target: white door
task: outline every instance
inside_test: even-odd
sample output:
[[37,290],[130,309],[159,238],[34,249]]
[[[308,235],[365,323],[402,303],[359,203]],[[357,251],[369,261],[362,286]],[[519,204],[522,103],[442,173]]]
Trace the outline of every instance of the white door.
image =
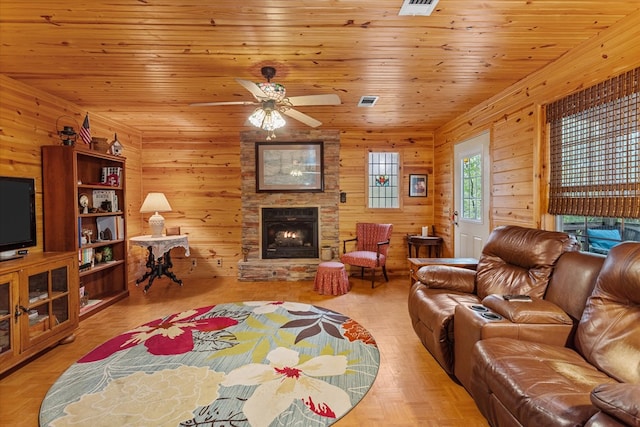
[[488,130],[480,135],[454,145],[454,156],[455,160],[454,173],[454,233],[455,257],[466,257],[479,258],[483,247],[490,233],[489,224],[489,205],[490,189],[489,172],[490,168],[489,155],[489,146],[490,136]]

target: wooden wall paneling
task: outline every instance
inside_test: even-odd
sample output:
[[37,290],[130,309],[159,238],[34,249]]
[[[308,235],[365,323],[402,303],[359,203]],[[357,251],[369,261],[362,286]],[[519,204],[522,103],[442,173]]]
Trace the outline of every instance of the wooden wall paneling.
[[[38,253],[43,251],[42,172],[41,146],[46,145],[56,145],[61,143],[56,131],[56,120],[64,114],[73,117],[78,124],[74,129],[78,131],[86,113],[84,109],[67,101],[46,93],[0,74],[0,175],[31,177],[36,178],[36,193],[38,245],[31,250]],[[92,136],[108,138],[110,142],[116,132],[124,147],[124,154],[127,159],[127,203],[126,212],[128,219],[127,232],[130,236],[140,225],[139,215],[133,215],[131,207],[139,198],[140,186],[139,157],[141,141],[141,133],[135,129],[89,111]],[[79,139],[78,144],[83,144]]]
[[[143,194],[156,190],[165,193],[173,210],[164,214],[166,226],[181,226],[181,233],[189,235],[190,257],[185,257],[183,251],[176,250],[171,253],[176,275],[184,279],[190,276],[199,278],[237,275],[236,263],[241,257],[241,187],[239,130],[235,128],[222,128],[215,133],[193,129],[159,128],[152,132],[144,132],[143,183]],[[143,215],[145,234],[148,234],[147,215]],[[214,264],[217,258],[222,258],[222,268]],[[191,264],[195,258],[197,266]]]
[[[387,266],[390,274],[405,274],[406,270],[407,247],[405,237],[407,233],[415,234],[420,232],[422,226],[433,224],[434,214],[434,187],[432,183],[434,179],[433,133],[426,131],[420,132],[410,129],[395,129],[391,132],[369,131],[349,128],[341,133],[340,174],[340,190],[347,193],[347,203],[340,203],[340,231],[341,241],[354,236],[356,222],[365,222],[394,223],[394,228]],[[400,153],[402,160],[402,169],[401,210],[368,210],[366,196],[366,170],[367,154],[369,150],[396,151]],[[408,198],[408,173],[428,173],[428,198]]]
[[[232,77],[258,79],[261,64],[278,62],[278,81],[286,84],[290,95],[303,94],[311,86],[323,93],[330,89],[340,91],[344,104],[335,108],[319,108],[312,111],[330,129],[346,129],[352,126],[381,129],[403,126],[432,130],[565,53],[637,9],[634,1],[617,0],[605,3],[590,0],[533,2],[513,1],[476,2],[449,0],[427,18],[398,16],[399,5],[383,0],[369,0],[365,6],[353,1],[322,5],[306,2],[274,2],[244,1],[241,8],[232,0],[205,3],[194,0],[175,2],[100,2],[67,4],[38,0],[26,6],[23,1],[2,0],[2,71],[36,87],[146,131],[178,123],[185,128],[207,122],[211,109],[188,109],[188,103],[235,99],[242,92]],[[374,93],[383,96],[374,109],[364,110],[354,107],[360,94]],[[224,128],[246,109],[224,109]]]
[[491,215],[490,228],[492,229],[499,225],[510,224],[533,227],[538,226],[535,201],[538,195],[534,194],[535,171],[535,158],[534,154],[537,149],[538,142],[535,138],[534,130],[536,123],[532,110],[532,105],[505,116],[493,124],[491,143]]
[[443,236],[443,247],[441,252],[443,257],[449,257],[453,256],[453,225],[451,217],[453,213],[454,206],[453,193],[453,144],[443,144],[434,146],[434,157],[435,161],[433,185],[434,193],[434,225],[438,231],[438,235]]
[[[241,227],[241,210],[239,133],[236,128],[222,128],[216,133],[197,131],[159,129],[144,132],[144,151],[142,171],[144,176],[143,193],[154,191],[165,191],[174,212],[163,213],[167,224],[180,225],[183,233],[189,234],[191,257],[187,258],[179,251],[173,254],[174,270],[179,277],[198,277],[235,276],[237,272],[236,262],[242,257],[240,245]],[[358,129],[345,129],[341,131],[340,172],[340,190],[347,193],[347,203],[340,205],[340,240],[350,237],[355,229],[355,222],[365,220],[394,223],[394,233],[388,271],[404,275],[406,268],[406,254],[405,233],[417,233],[422,225],[433,223],[433,155],[433,135],[430,131],[418,134],[413,130],[394,130],[390,132],[374,132]],[[382,150],[399,150],[404,158],[403,180],[408,181],[408,173],[429,173],[429,198],[408,198],[405,181],[402,195],[404,207],[401,211],[378,214],[363,213],[365,205],[365,175],[366,155],[368,147],[378,147]],[[223,268],[215,266],[214,258],[223,258]],[[194,257],[198,258],[198,266],[192,269],[191,262]]]
[[[517,139],[521,145],[530,147],[531,165],[513,171],[493,170],[496,197],[501,198],[505,190],[503,186],[510,178],[521,179],[527,176],[533,196],[528,204],[521,198],[513,198],[513,204],[507,198],[496,201],[499,206],[492,211],[492,226],[503,224],[519,224],[554,229],[553,218],[545,213],[546,203],[546,176],[545,161],[548,157],[542,112],[542,106],[566,95],[636,67],[640,66],[640,45],[636,42],[640,34],[640,10],[626,17],[615,25],[575,48],[554,62],[495,95],[435,131],[435,153],[437,160],[435,168],[436,206],[453,206],[451,195],[453,191],[452,170],[453,144],[494,125],[504,140]],[[453,254],[453,234],[446,235],[445,254]],[[450,220],[437,208],[435,222],[444,226]],[[492,147],[496,137],[492,133]],[[525,130],[524,137],[517,132]],[[492,160],[496,153],[491,151]]]
[[[69,112],[81,123],[86,109],[90,110],[93,135],[111,138],[117,130],[128,160],[128,235],[144,234],[149,230],[138,210],[146,191],[154,186],[181,200],[185,187],[196,189],[195,202],[180,201],[191,210],[191,203],[201,204],[200,211],[183,219],[193,231],[196,252],[203,246],[208,260],[213,248],[226,259],[236,257],[240,200],[215,179],[234,187],[239,154],[235,150],[239,132],[248,129],[238,117],[240,109],[195,110],[186,106],[190,102],[230,99],[243,91],[232,81],[233,76],[259,78],[254,55],[257,43],[249,46],[252,54],[227,56],[221,53],[214,73],[207,72],[205,77],[193,78],[198,70],[183,59],[194,56],[180,49],[170,49],[153,39],[144,40],[158,52],[158,60],[175,62],[177,68],[163,71],[161,78],[145,75],[156,63],[140,67],[131,44],[110,44],[104,55],[82,57],[91,64],[81,65],[79,52],[93,48],[87,40],[96,32],[81,17],[96,19],[94,10],[57,11],[56,19],[66,18],[65,26],[49,26],[45,36],[60,47],[73,35],[82,45],[65,48],[63,55],[38,45],[26,56],[21,39],[31,46],[44,35],[39,11],[43,7],[30,5],[27,12],[22,4],[10,8],[3,29],[3,59],[17,54],[26,61],[33,61],[31,70],[44,69],[48,64],[73,63],[75,70],[108,68],[120,84],[106,83],[103,74],[77,76],[77,82],[61,85],[56,72],[22,75],[17,63],[3,60],[3,72],[18,75],[41,90],[2,79],[1,171],[34,174],[40,145],[58,142],[53,127],[60,112]],[[407,251],[401,240],[405,232],[415,232],[421,224],[432,222],[446,239],[445,254],[452,254],[452,230],[449,217],[453,191],[451,158],[453,144],[490,128],[505,116],[512,116],[530,104],[537,108],[568,93],[638,65],[640,58],[640,12],[635,12],[541,70],[469,109],[465,105],[463,114],[433,132],[415,125],[448,114],[448,101],[472,96],[456,84],[455,64],[478,69],[477,64],[458,52],[482,45],[478,36],[449,50],[433,49],[434,64],[442,62],[441,72],[452,71],[446,77],[435,82],[417,75],[398,87],[390,86],[389,73],[374,81],[367,80],[368,87],[406,99],[402,91],[425,93],[431,90],[445,103],[425,113],[424,105],[438,105],[422,97],[396,112],[383,96],[376,109],[363,112],[354,106],[363,73],[350,69],[363,61],[337,61],[326,75],[313,63],[280,68],[279,80],[286,84],[289,94],[303,94],[310,81],[318,82],[318,92],[339,87],[343,98],[343,105],[318,110],[318,117],[326,123],[338,123],[341,134],[341,190],[348,192],[348,202],[340,205],[342,237],[349,234],[362,214],[364,169],[363,156],[367,149],[400,149],[406,161],[403,170],[433,166],[428,185],[434,184],[433,200],[427,199],[424,204],[403,197],[403,210],[393,216],[381,213],[380,219],[396,223],[392,252],[393,268],[400,268]],[[473,96],[495,92],[513,77],[508,74],[526,65],[506,56],[515,69],[496,61],[491,68],[499,68],[495,82],[480,88],[481,81],[463,80],[463,84],[474,84]],[[629,11],[628,1],[609,6],[598,28],[607,28]],[[534,148],[532,175],[542,171],[539,141],[541,134],[538,123],[526,142]],[[538,195],[532,201],[534,214],[517,211],[515,216],[505,216],[505,220],[530,221],[541,215],[542,204]],[[181,75],[184,92],[167,99],[168,72]],[[502,47],[492,46],[495,55],[515,43],[521,52],[531,41],[522,35],[504,39]],[[523,62],[542,63],[555,55],[536,48],[534,59],[519,55]],[[98,24],[116,40],[123,38],[122,26],[117,24]],[[385,60],[401,69],[421,70],[399,57]],[[19,21],[37,21],[39,36],[21,29]],[[372,46],[395,51],[383,35],[372,38]],[[78,85],[87,84],[97,96],[90,101],[84,101]],[[318,53],[313,38],[299,47],[301,52]],[[236,274],[224,269],[196,270],[190,274]],[[424,27],[406,30],[415,41],[424,38]],[[282,57],[285,64],[295,58],[288,43]],[[565,43],[572,35],[565,25],[557,39]],[[211,56],[197,55],[204,69],[210,66]],[[28,138],[39,141],[23,146],[9,140]],[[341,60],[361,45],[337,51]],[[114,66],[112,52],[121,52],[122,66]],[[183,221],[180,210],[166,215],[167,219]],[[86,105],[82,107],[60,99],[66,95]],[[202,175],[213,192],[198,188]],[[140,38],[146,29],[133,26],[129,29]],[[126,120],[136,128],[121,127],[114,119]],[[571,21],[586,31],[595,24]],[[392,25],[402,18],[393,18],[376,25]],[[230,9],[228,19],[245,20]],[[370,31],[355,24],[352,33]],[[517,135],[506,126],[500,130],[506,135]],[[78,32],[69,32],[71,24],[82,26]],[[179,269],[190,267],[187,258]],[[26,14],[30,19],[10,18]],[[496,193],[506,191],[505,187],[496,187]],[[415,56],[423,65],[425,56]],[[619,7],[621,16],[611,15]],[[213,98],[210,88],[217,88]],[[5,94],[12,99],[5,104]],[[312,32],[315,37],[326,33]]]

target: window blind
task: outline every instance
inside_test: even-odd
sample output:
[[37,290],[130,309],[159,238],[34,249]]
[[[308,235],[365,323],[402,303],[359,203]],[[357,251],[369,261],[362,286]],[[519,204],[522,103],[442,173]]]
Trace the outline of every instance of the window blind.
[[574,215],[631,218],[640,218],[640,135],[639,118],[640,110],[639,93],[640,67],[568,96],[546,106],[546,120],[549,125],[550,145],[550,182],[549,213],[557,215]]

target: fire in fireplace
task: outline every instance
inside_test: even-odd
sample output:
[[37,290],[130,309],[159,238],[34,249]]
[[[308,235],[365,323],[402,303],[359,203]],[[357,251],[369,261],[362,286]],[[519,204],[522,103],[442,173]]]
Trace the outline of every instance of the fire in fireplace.
[[261,212],[262,218],[262,259],[286,258],[315,258],[319,257],[318,240],[318,207],[287,207],[285,208],[262,208]]

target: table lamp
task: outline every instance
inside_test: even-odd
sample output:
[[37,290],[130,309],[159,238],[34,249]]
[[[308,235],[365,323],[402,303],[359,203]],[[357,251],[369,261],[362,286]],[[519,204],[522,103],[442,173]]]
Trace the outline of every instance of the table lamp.
[[163,193],[152,192],[147,194],[142,206],[140,209],[140,213],[147,213],[154,212],[154,214],[150,217],[148,222],[152,230],[152,237],[162,237],[162,233],[164,228],[164,219],[158,212],[170,212],[172,209],[168,201]]

